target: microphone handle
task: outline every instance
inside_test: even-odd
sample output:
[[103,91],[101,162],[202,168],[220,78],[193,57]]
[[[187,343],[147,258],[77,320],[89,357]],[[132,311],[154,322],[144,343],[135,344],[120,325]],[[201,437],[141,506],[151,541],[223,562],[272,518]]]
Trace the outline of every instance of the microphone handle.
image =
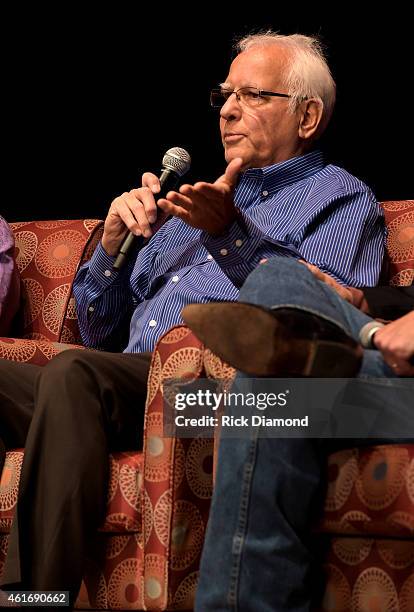
[[[137,236],[130,232],[129,232],[121,245],[117,256],[113,266],[113,270],[121,270],[127,259],[129,253],[137,243],[141,243],[140,248],[141,248],[147,243],[149,239],[145,239],[141,236]],[[169,191],[176,189],[180,178],[180,176],[170,169],[164,168],[159,179],[160,183],[160,192],[156,196],[156,201],[161,198],[165,197]],[[169,217],[163,213],[160,209],[158,209],[157,220],[150,226],[154,234],[166,222]]]

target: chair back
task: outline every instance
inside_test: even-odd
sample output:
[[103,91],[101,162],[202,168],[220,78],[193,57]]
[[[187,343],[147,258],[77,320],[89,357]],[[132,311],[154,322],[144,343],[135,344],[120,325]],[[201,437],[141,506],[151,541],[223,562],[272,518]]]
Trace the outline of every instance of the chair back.
[[17,337],[75,344],[80,342],[75,305],[72,293],[73,280],[80,265],[90,258],[103,233],[103,222],[95,219],[86,220],[67,220],[20,222],[10,224],[15,238],[15,255],[21,281],[21,306],[12,334]]

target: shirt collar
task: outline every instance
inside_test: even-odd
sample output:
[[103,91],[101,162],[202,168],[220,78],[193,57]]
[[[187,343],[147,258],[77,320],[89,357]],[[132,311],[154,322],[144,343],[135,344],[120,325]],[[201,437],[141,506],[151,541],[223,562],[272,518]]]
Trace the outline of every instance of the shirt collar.
[[241,183],[246,179],[255,179],[262,182],[262,188],[266,189],[269,194],[277,191],[283,187],[285,187],[310,177],[320,171],[324,166],[323,154],[320,150],[316,150],[301,156],[292,158],[288,160],[262,168],[252,168],[245,171],[241,178]]

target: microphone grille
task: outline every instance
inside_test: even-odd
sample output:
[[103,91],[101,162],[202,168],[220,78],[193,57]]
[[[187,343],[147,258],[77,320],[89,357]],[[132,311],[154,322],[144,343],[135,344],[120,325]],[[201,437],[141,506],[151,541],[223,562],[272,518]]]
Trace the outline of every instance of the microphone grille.
[[165,154],[162,161],[162,165],[169,170],[171,170],[177,174],[180,177],[187,173],[190,168],[191,164],[191,158],[189,154],[185,149],[178,147],[173,147],[168,150]]

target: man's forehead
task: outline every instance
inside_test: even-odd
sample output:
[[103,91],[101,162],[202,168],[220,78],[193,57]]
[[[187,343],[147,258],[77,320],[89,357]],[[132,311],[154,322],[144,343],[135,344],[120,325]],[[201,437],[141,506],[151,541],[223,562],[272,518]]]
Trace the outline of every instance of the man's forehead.
[[275,81],[284,74],[288,57],[285,49],[278,45],[269,45],[254,47],[239,54],[233,61],[230,67],[229,73],[225,80],[225,84],[231,87],[257,86],[263,85],[259,81],[265,79]]

